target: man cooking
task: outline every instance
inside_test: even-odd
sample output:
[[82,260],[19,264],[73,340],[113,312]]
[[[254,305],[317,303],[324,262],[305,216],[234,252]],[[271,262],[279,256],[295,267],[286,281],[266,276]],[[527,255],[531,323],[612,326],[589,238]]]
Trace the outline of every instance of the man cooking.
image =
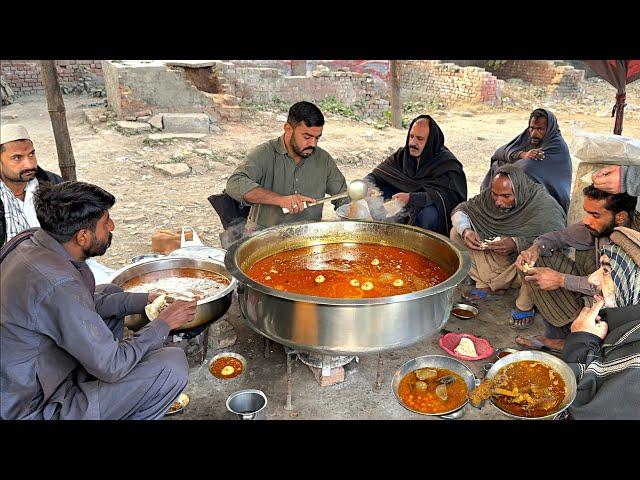
[[175,301],[132,337],[123,341],[124,316],[143,313],[147,304],[157,298],[155,293],[128,293],[113,284],[95,286],[94,276],[84,260],[105,253],[111,242],[114,224],[108,213],[116,199],[98,186],[81,182],[64,182],[57,185],[41,184],[35,196],[35,209],[41,228],[27,230],[17,235],[0,249],[0,286],[2,302],[0,308],[0,419],[160,419],[186,385],[188,374],[186,357],[182,349],[162,346],[168,334],[195,317],[196,302]]
[[[346,181],[330,154],[316,146],[323,132],[324,116],[318,107],[310,102],[302,101],[291,106],[282,136],[257,146],[248,153],[245,162],[237,168],[227,181],[226,193],[243,205],[251,205],[246,228],[250,231],[279,224],[303,221],[321,221],[323,204],[313,205],[315,200],[323,198],[326,194],[333,195],[345,192],[347,188]],[[349,200],[338,200],[333,202],[336,207]],[[283,208],[289,209],[289,213],[284,213]]]

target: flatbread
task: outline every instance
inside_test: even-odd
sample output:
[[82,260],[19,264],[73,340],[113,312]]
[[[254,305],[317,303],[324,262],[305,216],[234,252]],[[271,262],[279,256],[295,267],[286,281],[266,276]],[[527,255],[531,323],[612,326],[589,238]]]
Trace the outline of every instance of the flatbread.
[[167,294],[161,294],[150,304],[145,307],[145,312],[148,318],[152,321],[156,319],[162,310],[163,310],[169,306],[169,304],[166,300]]
[[458,345],[454,350],[458,354],[469,357],[478,357],[473,341],[466,337],[462,337]]

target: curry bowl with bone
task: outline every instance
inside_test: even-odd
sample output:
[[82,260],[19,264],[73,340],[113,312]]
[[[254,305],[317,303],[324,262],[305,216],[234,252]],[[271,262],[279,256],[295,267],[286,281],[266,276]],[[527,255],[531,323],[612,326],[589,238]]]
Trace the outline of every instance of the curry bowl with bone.
[[481,408],[487,398],[502,413],[513,418],[526,419],[551,419],[569,407],[575,398],[577,389],[575,376],[567,364],[555,356],[540,351],[519,351],[500,358],[487,373],[483,381],[470,394],[471,405]]

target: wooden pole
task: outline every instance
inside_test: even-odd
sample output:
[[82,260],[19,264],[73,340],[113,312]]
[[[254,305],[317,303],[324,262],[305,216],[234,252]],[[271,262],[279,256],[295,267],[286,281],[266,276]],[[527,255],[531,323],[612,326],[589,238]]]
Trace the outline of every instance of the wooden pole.
[[41,60],[40,64],[47,102],[55,139],[58,157],[58,161],[59,167],[62,177],[65,181],[69,180],[76,181],[75,160],[67,124],[65,109],[55,64],[55,60]]
[[392,123],[392,127],[400,129],[402,128],[402,113],[400,97],[400,89],[399,66],[397,60],[390,60],[391,86],[391,103]]

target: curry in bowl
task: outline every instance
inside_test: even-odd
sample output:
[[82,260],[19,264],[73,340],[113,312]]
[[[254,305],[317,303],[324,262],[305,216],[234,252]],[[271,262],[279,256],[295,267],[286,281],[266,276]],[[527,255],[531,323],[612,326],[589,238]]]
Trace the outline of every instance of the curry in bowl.
[[444,281],[450,276],[442,267],[432,260],[420,254],[402,248],[372,244],[346,242],[326,244],[297,248],[280,252],[262,259],[253,264],[246,273],[252,279],[274,289],[311,296],[335,298],[368,298],[400,295],[432,287]]
[[410,372],[401,379],[398,388],[398,395],[402,403],[409,409],[420,413],[437,414],[453,411],[463,406],[467,400],[467,385],[461,376],[451,370],[440,368],[421,368]]
[[490,379],[485,379],[470,395],[471,402],[476,405],[491,397],[494,404],[500,409],[517,417],[532,418],[544,417],[555,413],[564,407],[563,402],[567,392],[565,383],[561,375],[552,367],[543,362],[532,360],[522,360],[505,365]]

